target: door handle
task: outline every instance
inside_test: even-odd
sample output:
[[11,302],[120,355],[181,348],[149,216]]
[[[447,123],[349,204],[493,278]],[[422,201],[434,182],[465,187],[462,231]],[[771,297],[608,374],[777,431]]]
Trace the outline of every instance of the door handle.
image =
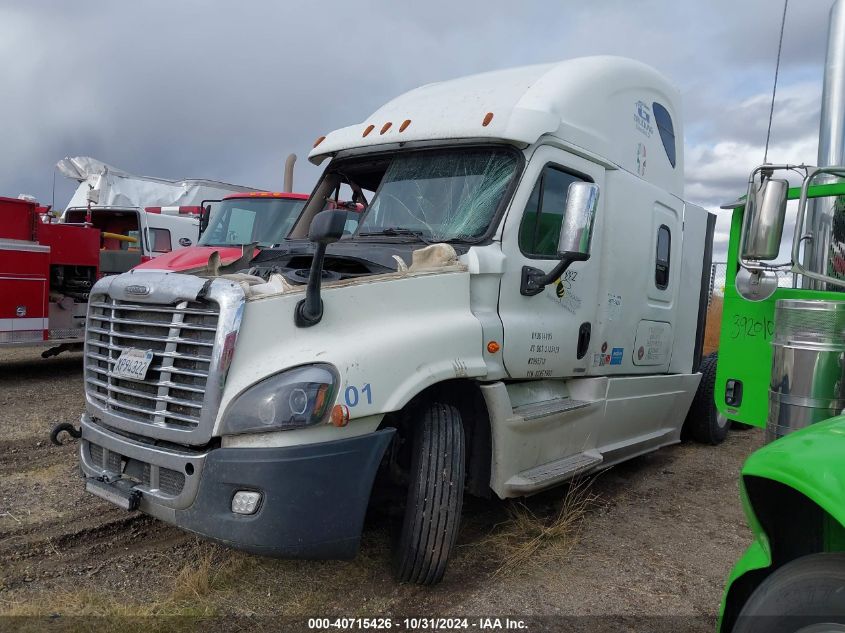
[[582,359],[586,354],[589,348],[591,333],[591,325],[588,321],[580,325],[578,334],[577,353],[577,359]]

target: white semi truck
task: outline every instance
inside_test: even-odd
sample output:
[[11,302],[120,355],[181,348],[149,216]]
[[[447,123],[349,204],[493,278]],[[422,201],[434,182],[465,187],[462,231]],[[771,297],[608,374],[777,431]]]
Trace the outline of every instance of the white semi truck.
[[[613,57],[594,57],[500,71],[424,86],[390,101],[365,121],[318,138],[309,159],[318,164],[331,159],[285,246],[231,267],[210,266],[201,276],[136,270],[102,280],[93,288],[87,324],[85,378],[87,405],[82,421],[81,463],[89,492],[233,546],[264,555],[311,558],[352,557],[356,551],[376,475],[406,487],[404,519],[396,545],[395,574],[402,581],[430,584],[441,579],[458,530],[464,492],[506,498],[528,495],[678,441],[698,385],[714,215],[683,200],[684,163],[679,94],[661,74],[639,62]],[[722,439],[724,422],[694,410],[686,421],[695,437]],[[344,211],[321,211],[339,196],[365,208],[352,235]]]

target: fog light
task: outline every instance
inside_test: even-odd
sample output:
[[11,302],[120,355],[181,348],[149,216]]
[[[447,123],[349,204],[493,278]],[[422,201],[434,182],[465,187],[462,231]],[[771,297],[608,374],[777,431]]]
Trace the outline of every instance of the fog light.
[[231,508],[233,513],[245,515],[254,514],[258,508],[262,497],[260,492],[240,490],[236,492],[232,499]]

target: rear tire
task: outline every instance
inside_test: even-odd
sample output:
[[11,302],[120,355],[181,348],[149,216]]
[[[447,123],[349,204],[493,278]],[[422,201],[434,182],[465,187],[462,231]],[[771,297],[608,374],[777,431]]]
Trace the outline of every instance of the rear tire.
[[455,542],[460,522],[465,476],[465,455],[463,427],[459,411],[450,404],[435,403],[425,406],[415,420],[409,488],[401,531],[394,552],[394,573],[398,581],[426,585],[438,583],[444,575],[448,559]]
[[685,422],[682,434],[691,438],[695,441],[704,444],[717,445],[723,442],[727,436],[731,424],[729,420],[718,412],[715,403],[715,387],[718,353],[714,352],[704,357],[699,367],[702,377]]
[[766,578],[750,597],[739,614],[732,633],[831,633],[845,631],[845,552],[809,554],[783,566]]

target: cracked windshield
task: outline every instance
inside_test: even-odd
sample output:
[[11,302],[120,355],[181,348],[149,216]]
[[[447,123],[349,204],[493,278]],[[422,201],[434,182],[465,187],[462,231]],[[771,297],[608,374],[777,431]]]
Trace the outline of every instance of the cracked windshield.
[[486,232],[517,169],[518,157],[514,152],[503,150],[455,150],[435,153],[427,152],[396,156],[392,159],[356,235],[364,237],[371,235],[414,235],[424,241],[475,241]]

